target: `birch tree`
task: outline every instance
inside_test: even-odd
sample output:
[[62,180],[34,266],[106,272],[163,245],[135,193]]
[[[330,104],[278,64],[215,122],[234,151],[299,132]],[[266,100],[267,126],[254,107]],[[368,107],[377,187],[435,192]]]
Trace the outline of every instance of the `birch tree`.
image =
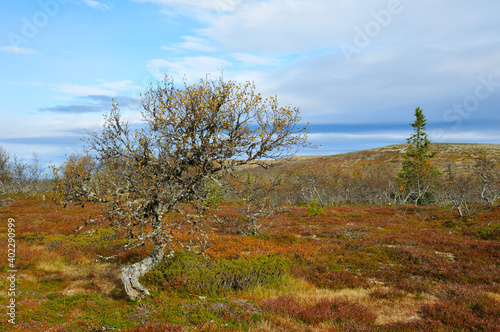
[[[86,140],[87,154],[82,158],[70,160],[56,171],[58,193],[62,204],[83,204],[96,201],[103,209],[103,218],[87,221],[87,226],[94,227],[105,225],[112,228],[126,239],[125,250],[149,244],[152,250],[148,256],[135,263],[121,267],[121,276],[126,292],[132,300],[149,295],[149,291],[139,282],[139,278],[151,270],[165,257],[173,254],[175,244],[187,250],[200,252],[207,241],[207,234],[203,227],[207,221],[216,216],[209,204],[203,204],[208,194],[209,184],[216,182],[224,174],[232,174],[236,167],[252,162],[265,166],[262,160],[277,159],[294,155],[296,149],[306,145],[305,126],[300,125],[299,109],[290,106],[280,107],[276,97],[263,98],[256,90],[253,83],[239,84],[221,79],[202,79],[196,84],[184,84],[177,88],[172,78],[166,77],[143,94],[141,104],[143,124],[139,129],[134,129],[124,120],[118,103],[114,103],[110,112],[105,117],[105,122],[102,132],[90,132]],[[179,228],[189,229],[190,236],[180,236]]]

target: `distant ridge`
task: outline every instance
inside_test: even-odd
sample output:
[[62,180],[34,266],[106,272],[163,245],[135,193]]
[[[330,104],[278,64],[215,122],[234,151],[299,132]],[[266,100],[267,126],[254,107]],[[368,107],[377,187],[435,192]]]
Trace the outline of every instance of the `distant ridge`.
[[[311,169],[325,166],[344,169],[352,168],[358,165],[382,165],[390,168],[397,169],[401,166],[407,146],[407,144],[395,144],[382,147],[358,151],[329,155],[307,155],[291,157],[289,161],[284,163],[277,161],[278,165],[274,170],[282,170],[291,167],[307,169]],[[445,170],[448,161],[452,161],[459,169],[474,165],[480,151],[482,151],[488,156],[495,156],[497,160],[500,160],[500,144],[472,143],[431,143],[431,151],[436,153],[432,161],[441,171]],[[253,163],[248,165],[240,166],[239,170],[244,172],[246,171],[255,170],[259,167]],[[270,163],[276,163],[276,161],[267,161]]]
[[[365,150],[337,154],[326,156],[315,155],[299,156],[293,157],[290,164],[296,167],[306,166],[310,167],[314,164],[330,164],[331,166],[344,168],[353,167],[359,164],[384,165],[395,167],[400,165],[408,144],[395,144],[382,147]],[[440,168],[444,168],[449,160],[457,163],[459,167],[463,167],[474,164],[479,152],[482,151],[488,156],[495,156],[500,159],[500,144],[470,143],[431,143],[431,151],[436,153],[433,162]]]

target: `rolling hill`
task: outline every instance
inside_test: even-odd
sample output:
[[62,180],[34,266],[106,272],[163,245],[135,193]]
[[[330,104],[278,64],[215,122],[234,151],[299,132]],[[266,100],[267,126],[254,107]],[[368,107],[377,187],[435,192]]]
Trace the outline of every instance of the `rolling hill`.
[[[382,147],[359,151],[332,155],[328,156],[317,156],[313,155],[292,157],[288,166],[293,166],[298,168],[328,164],[334,167],[346,168],[350,168],[360,164],[384,165],[398,167],[401,163],[408,144],[397,144]],[[481,151],[490,157],[495,156],[500,158],[500,144],[466,143],[431,143],[431,151],[437,153],[433,160],[439,169],[444,169],[448,161],[455,162],[460,169],[474,164],[476,159]]]

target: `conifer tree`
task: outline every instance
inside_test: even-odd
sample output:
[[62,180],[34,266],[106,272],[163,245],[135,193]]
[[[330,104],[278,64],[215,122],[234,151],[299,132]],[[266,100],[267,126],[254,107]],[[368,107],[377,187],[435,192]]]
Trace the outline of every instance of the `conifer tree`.
[[415,121],[410,124],[413,128],[413,134],[407,140],[408,146],[404,158],[401,171],[398,175],[399,190],[403,195],[403,202],[411,201],[416,205],[428,203],[432,195],[432,189],[436,179],[439,177],[439,172],[435,169],[431,163],[431,159],[436,155],[430,151],[430,141],[426,133],[426,119],[421,108],[417,107],[415,111]]

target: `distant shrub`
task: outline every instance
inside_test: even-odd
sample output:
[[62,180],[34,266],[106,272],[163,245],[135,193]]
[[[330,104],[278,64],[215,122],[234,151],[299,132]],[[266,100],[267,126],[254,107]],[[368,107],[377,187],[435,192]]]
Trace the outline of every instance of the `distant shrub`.
[[219,205],[222,201],[223,197],[223,193],[222,188],[216,181],[212,180],[208,186],[207,184],[207,193],[205,201],[203,202],[204,206],[209,207],[214,207]]
[[418,198],[417,205],[422,206],[426,206],[431,205],[436,203],[435,195],[434,194],[430,192],[427,192],[423,194],[422,197]]
[[308,205],[308,211],[307,215],[310,216],[317,216],[322,214],[325,210],[325,208],[320,204],[319,203],[317,199],[312,199],[310,203]]
[[247,289],[255,286],[277,282],[283,276],[288,273],[290,266],[290,261],[282,256],[269,255],[247,258],[240,258],[232,260],[224,259],[216,261],[208,260],[198,255],[191,253],[182,252],[177,254],[172,258],[165,260],[143,278],[145,282],[155,285],[164,289],[173,289],[193,293],[199,293],[212,294],[216,292]]

